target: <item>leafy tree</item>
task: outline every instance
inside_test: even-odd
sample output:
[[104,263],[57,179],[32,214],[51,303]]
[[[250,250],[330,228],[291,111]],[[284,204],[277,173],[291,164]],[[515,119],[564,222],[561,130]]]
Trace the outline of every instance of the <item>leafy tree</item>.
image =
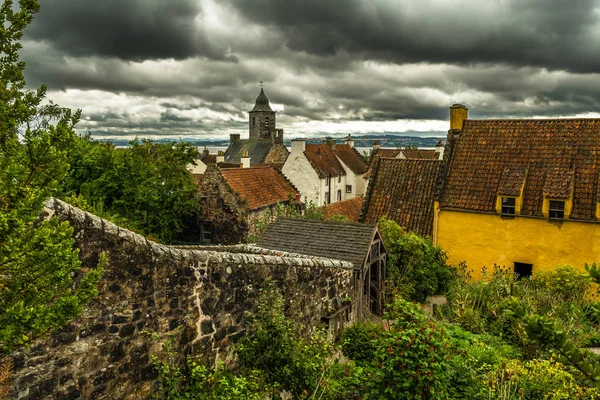
[[0,353],[9,353],[52,329],[62,326],[80,313],[84,304],[96,295],[96,284],[100,278],[101,268],[85,273],[81,270],[77,250],[73,249],[72,229],[67,222],[60,222],[55,218],[38,222],[45,200],[54,194],[69,168],[65,154],[76,138],[73,128],[79,117],[79,112],[73,113],[52,103],[41,105],[47,89],[43,86],[34,92],[26,90],[23,72],[25,64],[19,60],[20,40],[24,30],[40,7],[36,0],[20,0],[17,8],[11,0],[5,0],[0,9],[0,49],[3,56],[0,60]]
[[193,178],[185,168],[197,155],[197,150],[189,143],[156,143],[149,140],[133,140],[128,148],[118,149],[108,143],[94,141],[89,136],[79,139],[69,154],[71,166],[63,191],[67,194],[81,194],[94,211],[105,212],[114,215],[115,219],[125,218],[128,227],[166,242],[177,240],[194,240],[194,232],[200,207]]

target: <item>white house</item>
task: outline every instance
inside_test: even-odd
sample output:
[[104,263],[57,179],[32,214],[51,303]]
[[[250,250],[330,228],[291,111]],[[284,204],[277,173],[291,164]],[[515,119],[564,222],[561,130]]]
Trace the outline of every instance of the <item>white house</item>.
[[353,141],[349,136],[344,144],[336,144],[334,140],[328,138],[321,144],[306,144],[306,140],[300,139],[292,140],[291,151],[282,169],[283,173],[300,192],[304,201],[308,203],[312,201],[316,206],[320,206],[344,200],[363,195],[365,190],[363,176],[367,170],[368,166],[357,151],[353,147]]

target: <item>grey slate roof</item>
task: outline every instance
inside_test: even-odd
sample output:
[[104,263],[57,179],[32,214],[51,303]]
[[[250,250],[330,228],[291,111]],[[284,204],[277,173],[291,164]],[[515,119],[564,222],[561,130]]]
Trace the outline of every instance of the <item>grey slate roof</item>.
[[354,223],[301,219],[279,218],[269,226],[255,245],[267,249],[336,259],[353,263],[356,270],[362,268],[377,229],[375,225]]
[[227,163],[239,164],[241,161],[241,154],[243,149],[247,149],[251,164],[257,164],[262,163],[271,149],[272,143],[270,139],[240,139],[230,144],[224,155],[224,161]]
[[270,108],[269,101],[262,88],[260,93],[256,99],[254,108],[249,112],[264,111],[268,111],[272,112],[273,110]]

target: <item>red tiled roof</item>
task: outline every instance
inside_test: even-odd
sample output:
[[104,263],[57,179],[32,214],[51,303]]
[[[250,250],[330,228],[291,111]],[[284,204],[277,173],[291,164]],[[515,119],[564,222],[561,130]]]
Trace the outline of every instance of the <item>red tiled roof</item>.
[[342,215],[346,217],[350,222],[358,222],[362,208],[364,199],[359,196],[348,200],[335,202],[327,205],[323,207],[325,214],[325,218],[330,218],[336,215]]
[[379,158],[379,162],[376,161],[372,172],[374,179],[369,188],[365,202],[365,211],[364,222],[375,223],[384,216],[395,221],[406,230],[413,231],[421,235],[431,236],[433,230],[434,204],[438,180],[444,163],[440,160],[419,160],[409,159]]
[[363,178],[365,179],[369,179],[372,171],[372,169],[376,156],[388,158],[395,158],[403,151],[398,148],[392,149],[384,148],[380,148],[372,153],[370,159],[369,166],[368,164],[368,169]]
[[425,149],[407,149],[403,150],[398,148],[394,149],[384,148],[380,148],[373,153],[371,157],[370,162],[368,166],[368,170],[365,175],[363,179],[368,179],[371,174],[371,170],[376,155],[383,158],[399,158],[400,153],[403,153],[407,159],[439,159],[435,150]]
[[406,150],[402,150],[407,159],[437,159],[437,155],[435,150],[433,149],[404,149]]
[[443,190],[440,197],[440,206],[486,212],[494,212],[496,198],[510,186],[513,190],[524,181],[522,215],[542,216],[542,206],[544,195],[556,198],[566,198],[573,192],[573,207],[570,219],[596,220],[595,215],[600,169],[600,119],[557,119],[509,120],[465,120],[462,131],[455,144]]
[[304,153],[319,176],[320,178],[324,178],[328,176],[334,177],[340,175],[345,175],[345,172],[334,152],[328,144],[306,144]]
[[253,210],[257,209],[288,200],[290,194],[295,199],[297,191],[285,178],[280,172],[273,167],[250,168],[232,168],[222,169],[221,171],[226,180],[229,185],[242,199],[246,199],[249,209]]
[[363,174],[368,170],[368,165],[359,154],[356,149],[346,144],[336,144],[335,149],[335,153],[339,158],[353,173],[357,175]]

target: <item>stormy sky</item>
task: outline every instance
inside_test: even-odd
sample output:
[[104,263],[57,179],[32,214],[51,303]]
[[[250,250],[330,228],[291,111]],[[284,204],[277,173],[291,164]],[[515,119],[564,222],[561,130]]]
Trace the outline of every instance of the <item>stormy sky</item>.
[[264,81],[266,93],[278,115],[278,127],[285,129],[285,137],[341,136],[350,133],[417,132],[438,137],[448,129],[448,107],[454,103],[466,104],[472,118],[600,116],[600,0],[416,0],[40,0],[42,8],[26,31],[22,53],[29,87],[48,85],[48,98],[63,106],[83,109],[79,130],[100,138],[120,137],[225,138],[231,133],[247,134],[247,114],[259,92],[259,81]]

